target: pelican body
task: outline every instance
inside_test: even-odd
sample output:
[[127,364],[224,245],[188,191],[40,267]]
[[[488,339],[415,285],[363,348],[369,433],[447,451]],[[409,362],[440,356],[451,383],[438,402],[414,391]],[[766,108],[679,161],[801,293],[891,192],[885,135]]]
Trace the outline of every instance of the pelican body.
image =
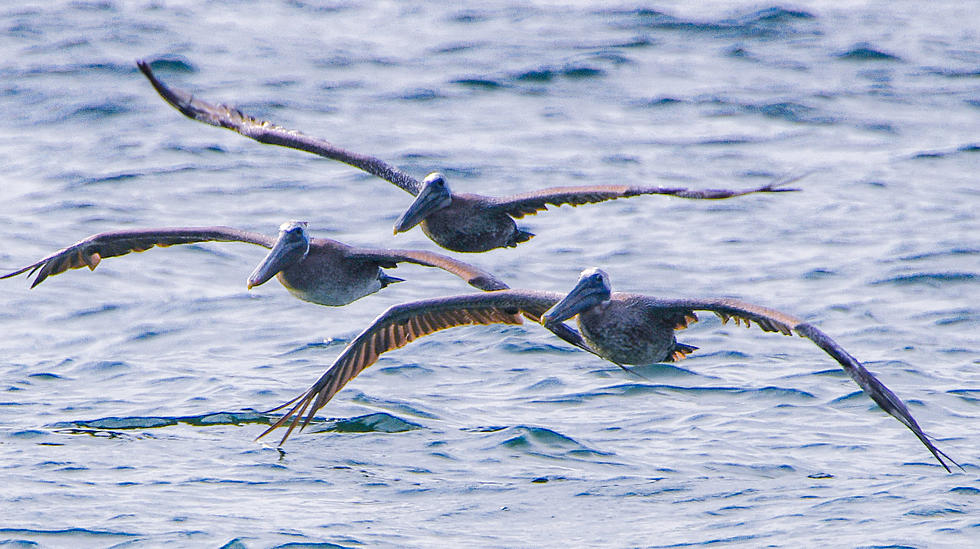
[[250,275],[248,281],[248,289],[262,284],[274,277],[297,298],[321,305],[343,306],[401,280],[388,275],[381,268],[395,268],[398,263],[405,262],[440,268],[463,279],[476,288],[486,291],[504,289],[508,286],[490,273],[476,267],[440,254],[426,251],[358,248],[327,238],[309,238],[306,232],[307,222],[291,221],[281,225],[278,238],[228,227],[192,227],[145,229],[107,232],[93,235],[27,266],[0,277],[8,278],[24,273],[35,276],[31,286],[35,287],[48,277],[74,268],[87,267],[94,270],[102,259],[146,250],[156,246],[162,247],[208,241],[250,243],[270,249],[269,253]]
[[513,247],[532,238],[534,234],[517,227],[514,220],[546,210],[548,206],[579,205],[635,196],[657,194],[693,199],[724,199],[748,194],[797,191],[783,186],[800,178],[792,178],[741,191],[721,189],[694,190],[685,188],[632,185],[594,185],[550,188],[506,197],[495,197],[452,192],[444,176],[437,172],[430,173],[421,181],[378,158],[346,150],[326,141],[252,117],[226,105],[208,103],[185,91],[165,85],[153,73],[148,62],[140,60],[137,65],[163,99],[189,118],[233,131],[262,143],[296,149],[348,164],[390,182],[417,198],[395,225],[394,233],[406,232],[418,224],[431,240],[443,248],[459,252],[483,252],[498,248]]
[[[850,354],[815,326],[778,311],[728,298],[666,300],[638,294],[612,292],[607,274],[598,268],[584,271],[575,287],[567,294],[526,290],[508,290],[424,300],[391,307],[350,343],[332,365],[306,392],[270,411],[290,408],[281,418],[261,434],[259,438],[289,423],[280,446],[297,426],[305,427],[319,410],[348,382],[373,363],[385,352],[404,346],[415,339],[451,327],[481,324],[522,324],[524,317],[539,323],[565,341],[631,371],[624,364],[646,364],[679,360],[697,349],[676,341],[675,332],[698,320],[696,311],[711,311],[725,322],[731,319],[749,326],[755,323],[764,331],[806,337],[831,356],[874,402],[912,431],[946,470],[957,463],[932,443],[901,400]],[[577,316],[580,332],[564,323]]]

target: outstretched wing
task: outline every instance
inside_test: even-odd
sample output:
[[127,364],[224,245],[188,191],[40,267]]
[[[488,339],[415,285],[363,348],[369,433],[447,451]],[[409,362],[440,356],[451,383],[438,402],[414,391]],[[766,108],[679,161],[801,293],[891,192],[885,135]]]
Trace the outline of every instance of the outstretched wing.
[[569,187],[557,187],[495,199],[494,207],[515,218],[519,218],[546,210],[548,205],[557,206],[566,204],[574,206],[642,195],[658,194],[694,199],[723,199],[755,193],[797,191],[798,189],[785,188],[782,186],[800,178],[796,177],[791,179],[772,183],[749,190],[738,191],[719,189],[694,190],[682,188],[618,185],[600,185]]
[[304,393],[269,412],[292,406],[285,414],[258,437],[262,437],[289,422],[288,427],[279,444],[282,445],[297,426],[305,427],[319,410],[348,382],[377,361],[381,354],[404,346],[416,339],[440,330],[459,326],[502,323],[507,324],[522,324],[522,316],[538,318],[562,297],[557,293],[504,290],[498,292],[480,293],[418,301],[391,307],[350,343],[325,374]]
[[137,65],[163,99],[186,116],[205,123],[231,130],[262,143],[282,146],[311,153],[348,164],[392,183],[413,195],[417,195],[422,186],[419,181],[389,164],[375,157],[355,153],[336,146],[324,140],[305,135],[298,131],[284,128],[270,122],[256,119],[232,107],[221,104],[215,105],[196,98],[186,91],[166,86],[156,78],[147,62],[139,59]]
[[905,425],[919,439],[946,470],[950,472],[950,467],[945,460],[961,468],[958,463],[936,447],[922,430],[902,400],[883,384],[857,360],[827,335],[812,325],[793,317],[771,309],[731,299],[717,299],[715,300],[701,300],[655,301],[655,306],[661,307],[666,311],[684,311],[705,310],[714,312],[726,323],[730,318],[749,327],[753,322],[765,331],[778,332],[789,335],[794,332],[809,339],[837,361],[843,369],[879,407]]
[[364,249],[355,248],[348,251],[348,256],[376,261],[384,267],[393,268],[400,262],[405,262],[443,269],[461,278],[472,286],[485,291],[491,291],[507,289],[510,287],[491,273],[472,265],[441,254],[426,251],[410,250]]
[[37,273],[31,285],[34,288],[48,277],[72,269],[84,267],[94,270],[102,259],[124,255],[133,252],[141,252],[156,246],[163,247],[182,244],[211,241],[234,242],[244,242],[271,248],[275,239],[262,234],[219,226],[213,227],[164,228],[114,231],[95,234],[56,252],[32,264],[1,276],[0,279],[9,278],[27,272],[29,277]]

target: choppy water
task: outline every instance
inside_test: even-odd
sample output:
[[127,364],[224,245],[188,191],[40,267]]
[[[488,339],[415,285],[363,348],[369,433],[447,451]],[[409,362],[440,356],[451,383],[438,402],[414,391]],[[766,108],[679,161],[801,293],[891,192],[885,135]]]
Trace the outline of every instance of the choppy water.
[[290,440],[283,456],[271,445],[252,442],[266,419],[257,413],[290,398],[314,381],[358,330],[391,304],[470,290],[457,279],[423,268],[398,268],[405,282],[340,310],[299,302],[274,283],[246,292],[245,277],[264,252],[246,244],[184,246],[105,261],[94,273],[71,271],[29,291],[23,279],[3,281],[0,351],[4,395],[0,400],[0,538],[13,546],[99,546],[157,544],[250,547],[320,543],[326,546],[871,546],[964,547],[980,540],[980,221],[980,43],[975,6],[958,2],[793,3],[617,3],[607,7],[491,2],[469,8],[402,2],[127,3],[107,1],[0,7],[0,202],[0,267],[12,269],[95,232],[128,227],[223,224],[271,233],[285,219],[309,219],[313,232],[355,244],[434,249],[418,230],[393,238],[390,228],[411,197],[347,166],[258,143],[185,119],[161,101],[134,67],[137,57],[164,58],[163,80],[397,164],[416,176],[442,169],[457,190],[506,195],[546,186],[627,181],[710,187],[745,187],[811,170],[801,192],[709,203],[649,197],[544,213],[521,222],[539,236],[519,248],[465,256],[518,286],[565,292],[585,266],[605,267],[616,289],[666,296],[724,295],[768,305],[818,323],[907,401],[920,422],[967,470],[948,476],[904,427],[875,408],[829,358],[807,341],[722,325],[706,316],[680,339],[702,349],[681,365],[641,367],[645,381],[568,347],[539,327],[478,327],[442,332],[385,356],[323,408],[324,422]]

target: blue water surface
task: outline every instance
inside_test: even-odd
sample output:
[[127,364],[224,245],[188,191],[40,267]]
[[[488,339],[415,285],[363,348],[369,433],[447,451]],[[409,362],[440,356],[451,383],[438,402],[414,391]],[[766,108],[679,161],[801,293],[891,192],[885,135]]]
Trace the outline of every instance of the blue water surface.
[[980,44],[975,5],[959,2],[795,2],[528,3],[493,0],[469,6],[427,2],[125,2],[108,0],[0,6],[0,269],[12,270],[96,232],[137,227],[227,225],[271,234],[286,219],[309,220],[310,232],[358,245],[437,250],[418,229],[392,237],[391,226],[412,200],[403,190],[345,165],[250,140],[185,118],[161,100],[134,66],[137,58],[151,58],[161,79],[212,100],[392,162],[418,178],[440,169],[456,190],[502,196],[550,186],[627,183],[742,189],[802,173],[801,191],[712,202],[653,196],[547,211],[519,222],[538,236],[517,248],[461,256],[519,287],[566,292],[586,266],[604,267],[616,289],[666,297],[729,296],[783,310],[820,326],[905,400],[923,427],[965,470],[947,474],[908,430],[878,409],[828,357],[808,341],[722,323],[706,314],[678,338],[701,349],[683,363],[640,367],[641,378],[566,345],[539,326],[482,326],[443,331],[385,355],[319,412],[321,420],[277,450],[274,440],[254,442],[271,417],[261,414],[310,386],[362,327],[392,304],[473,290],[436,269],[404,266],[391,273],[407,280],[340,309],[297,301],[275,282],[247,291],[244,281],[265,250],[246,244],[204,244],[149,250],[53,277],[32,291],[23,277],[0,281],[0,469],[0,542],[13,546],[98,547],[133,545],[387,547],[678,547],[703,546],[966,547],[980,539]]

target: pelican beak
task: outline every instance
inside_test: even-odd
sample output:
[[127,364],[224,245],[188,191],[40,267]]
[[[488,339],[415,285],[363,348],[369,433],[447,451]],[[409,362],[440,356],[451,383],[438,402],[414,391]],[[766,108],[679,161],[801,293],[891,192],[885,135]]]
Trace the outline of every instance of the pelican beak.
[[452,201],[451,194],[441,174],[431,174],[424,181],[424,186],[412,204],[397,221],[394,227],[394,234],[408,231],[420,223],[427,217],[434,212],[449,206]]
[[541,317],[541,322],[546,325],[558,322],[563,322],[602,303],[610,298],[611,292],[605,273],[597,270],[593,271],[586,271],[572,290]]
[[247,285],[248,289],[266,282],[278,273],[302,261],[306,256],[309,250],[309,242],[301,226],[297,229],[293,228],[280,230],[279,238],[263,261],[255,268],[249,277]]

